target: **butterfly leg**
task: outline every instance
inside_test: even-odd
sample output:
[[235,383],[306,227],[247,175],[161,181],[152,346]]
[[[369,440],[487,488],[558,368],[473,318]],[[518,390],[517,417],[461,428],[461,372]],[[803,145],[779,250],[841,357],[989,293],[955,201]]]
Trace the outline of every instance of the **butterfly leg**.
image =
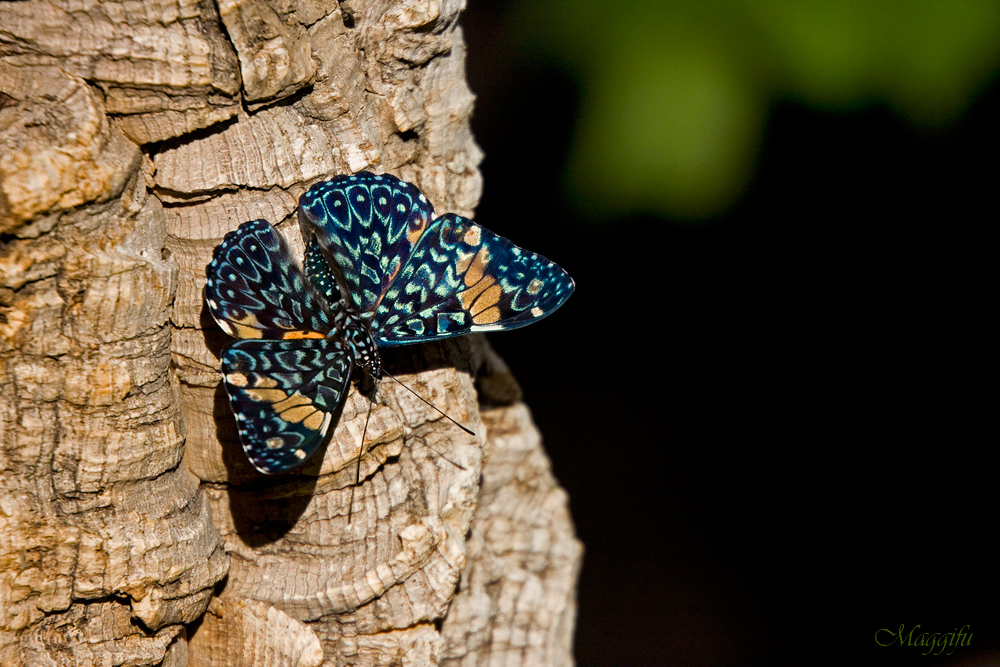
[[352,519],[355,490],[360,484],[360,466],[361,460],[365,452],[364,446],[367,429],[375,402],[378,383],[372,378],[371,396],[369,398],[369,407],[363,431],[357,459],[356,470],[356,479],[351,491],[351,497],[349,506],[348,525],[350,524]]

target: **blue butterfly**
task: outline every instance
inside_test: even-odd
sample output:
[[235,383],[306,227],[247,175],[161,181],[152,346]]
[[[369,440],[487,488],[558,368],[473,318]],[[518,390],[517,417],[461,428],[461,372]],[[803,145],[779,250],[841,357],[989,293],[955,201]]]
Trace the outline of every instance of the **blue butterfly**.
[[206,301],[213,318],[226,333],[238,339],[222,351],[223,379],[246,455],[256,469],[267,474],[287,471],[301,465],[323,444],[356,365],[377,382],[383,376],[378,348],[443,339],[478,331],[508,330],[531,324],[559,308],[573,292],[574,282],[561,267],[460,216],[451,213],[434,218],[432,205],[416,187],[392,176],[362,172],[313,185],[300,199],[299,218],[306,245],[303,270],[296,262],[284,237],[265,220],[248,221],[224,238],[207,267]]

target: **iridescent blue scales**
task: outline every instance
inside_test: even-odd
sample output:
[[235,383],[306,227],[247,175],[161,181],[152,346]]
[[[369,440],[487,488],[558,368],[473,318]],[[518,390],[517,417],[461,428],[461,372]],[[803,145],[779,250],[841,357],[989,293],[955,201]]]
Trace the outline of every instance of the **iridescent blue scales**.
[[265,220],[248,221],[224,238],[207,269],[206,303],[221,328],[237,340],[222,352],[224,382],[246,454],[255,468],[266,473],[285,472],[303,463],[322,444],[345,393],[355,364],[377,381],[383,373],[377,347],[437,340],[473,332],[514,329],[535,322],[561,306],[573,291],[574,284],[566,272],[543,257],[520,248],[471,221],[450,213],[434,219],[432,206],[417,188],[392,176],[361,173],[316,184],[300,199],[299,220],[307,244],[303,271],[295,261],[284,238]]

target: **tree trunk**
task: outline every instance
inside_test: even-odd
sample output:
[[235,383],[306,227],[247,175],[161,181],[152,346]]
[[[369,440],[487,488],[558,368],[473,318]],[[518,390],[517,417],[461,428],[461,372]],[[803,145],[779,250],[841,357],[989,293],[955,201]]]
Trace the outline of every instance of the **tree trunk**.
[[460,0],[349,0],[337,6],[313,0],[247,0],[136,2],[29,1],[0,3],[0,468],[0,665],[181,665],[571,664],[574,588],[581,555],[565,505],[515,383],[482,337],[383,353],[389,372],[478,434],[469,437],[394,383],[383,381],[365,438],[361,486],[351,489],[369,402],[352,388],[330,444],[298,474],[266,479],[246,463],[219,379],[219,351],[228,341],[207,316],[202,297],[206,265],[223,235],[248,219],[267,218],[301,250],[294,214],[298,197],[316,181],[365,169],[392,173],[419,186],[439,211],[470,215],[480,193],[479,152],[467,125],[474,99],[464,80]]

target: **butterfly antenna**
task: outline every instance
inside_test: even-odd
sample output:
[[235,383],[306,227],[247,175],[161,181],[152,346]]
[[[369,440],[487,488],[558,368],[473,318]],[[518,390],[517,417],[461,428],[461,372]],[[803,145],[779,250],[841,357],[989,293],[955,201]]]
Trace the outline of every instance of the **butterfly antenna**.
[[372,395],[369,399],[369,407],[363,432],[357,460],[356,473],[356,480],[351,489],[351,495],[348,518],[348,525],[350,525],[353,512],[353,506],[355,491],[356,487],[360,485],[360,464],[364,451],[364,442],[374,403],[375,395],[377,388],[377,383],[373,386]]
[[468,434],[475,436],[475,432],[464,426],[418,394],[412,389],[401,382],[389,373],[383,371],[385,375],[415,396],[420,400],[443,416]]
[[[470,435],[475,435],[474,432],[460,424],[455,420],[418,394],[413,390],[388,373],[384,371],[383,372],[389,377],[398,384],[453,423]],[[449,458],[443,453],[429,445],[425,442],[424,444],[441,458],[462,470],[466,470],[465,467]]]

